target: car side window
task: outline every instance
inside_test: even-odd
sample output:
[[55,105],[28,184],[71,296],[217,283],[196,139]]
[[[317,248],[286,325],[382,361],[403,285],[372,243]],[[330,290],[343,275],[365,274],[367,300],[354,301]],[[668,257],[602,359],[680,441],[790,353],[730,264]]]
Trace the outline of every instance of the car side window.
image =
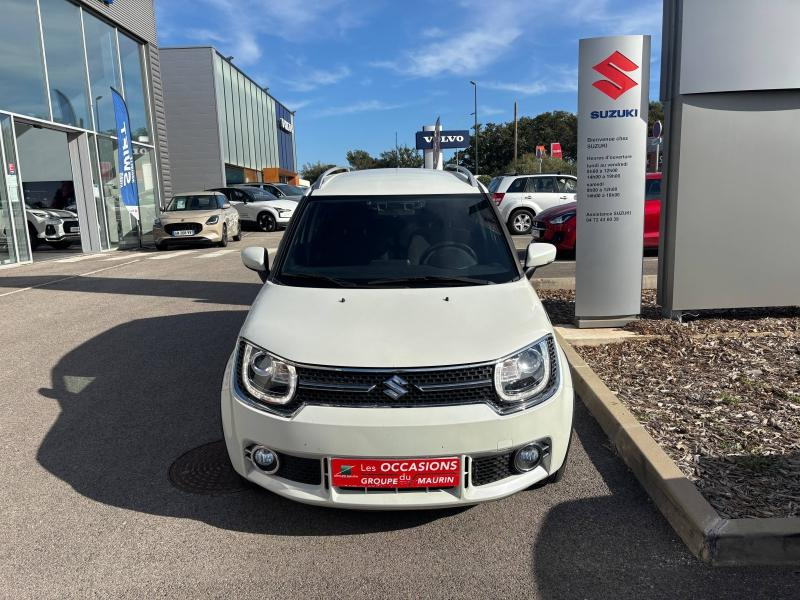
[[535,192],[540,193],[555,193],[555,179],[552,177],[538,177],[534,178],[535,186]]
[[272,194],[277,197],[280,197],[281,193],[278,189],[273,186],[266,186],[265,185],[264,190]]
[[244,193],[238,190],[231,190],[232,194],[232,199],[233,199],[240,202],[247,202],[249,201],[249,197]]
[[512,182],[507,189],[506,193],[521,193],[525,191],[526,181],[529,179],[524,177],[519,177]]
[[557,177],[556,180],[557,189],[559,193],[576,193],[576,180],[566,177]]

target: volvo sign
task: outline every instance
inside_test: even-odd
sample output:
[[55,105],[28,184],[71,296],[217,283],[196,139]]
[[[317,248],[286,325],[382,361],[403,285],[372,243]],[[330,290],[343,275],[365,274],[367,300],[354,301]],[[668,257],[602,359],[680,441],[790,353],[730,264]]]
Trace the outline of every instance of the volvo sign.
[[[440,131],[440,148],[445,149],[466,148],[470,146],[470,134],[468,130],[454,130],[450,131]],[[434,136],[434,131],[421,131],[416,133],[416,149],[421,150],[433,150]]]
[[579,66],[577,238],[576,257],[576,322],[579,327],[615,326],[631,321],[640,313],[641,295],[644,212],[650,48],[650,36],[618,36],[580,40]]

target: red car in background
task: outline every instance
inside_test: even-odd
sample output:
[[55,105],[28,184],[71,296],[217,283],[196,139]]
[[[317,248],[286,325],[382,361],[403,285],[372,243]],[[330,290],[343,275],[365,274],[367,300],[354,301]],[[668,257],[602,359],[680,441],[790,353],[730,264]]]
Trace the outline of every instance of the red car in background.
[[[560,252],[574,252],[576,243],[576,215],[577,203],[573,202],[545,210],[536,215],[532,227],[533,241],[547,242],[555,245]],[[644,249],[658,248],[659,242],[660,213],[661,207],[661,173],[647,173],[646,177],[645,200]]]

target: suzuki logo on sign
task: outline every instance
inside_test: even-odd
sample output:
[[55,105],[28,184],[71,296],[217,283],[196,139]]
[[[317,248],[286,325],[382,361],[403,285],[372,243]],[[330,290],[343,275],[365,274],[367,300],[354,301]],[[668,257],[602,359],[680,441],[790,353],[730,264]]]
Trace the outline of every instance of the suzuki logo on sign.
[[639,66],[618,51],[615,52],[592,68],[607,79],[597,81],[592,84],[595,88],[599,90],[614,100],[616,100],[621,96],[638,85],[636,81],[624,73],[639,70]]

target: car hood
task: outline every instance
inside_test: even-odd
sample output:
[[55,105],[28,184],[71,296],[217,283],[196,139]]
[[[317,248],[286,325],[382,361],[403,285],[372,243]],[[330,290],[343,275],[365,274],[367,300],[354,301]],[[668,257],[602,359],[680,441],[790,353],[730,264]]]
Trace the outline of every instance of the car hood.
[[287,209],[294,211],[298,207],[298,202],[294,200],[284,199],[280,199],[276,200],[263,200],[250,203],[256,206],[265,206],[267,207]]
[[213,210],[179,211],[167,212],[161,213],[160,218],[163,223],[198,222],[203,222],[209,217],[220,214],[220,209],[215,209]]
[[439,288],[389,289],[305,288],[266,283],[254,303],[242,329],[242,336],[276,355],[298,363],[344,367],[389,368],[433,367],[483,362],[498,359],[522,348],[552,331],[549,320],[531,284],[526,279],[506,284]]
[[553,218],[560,216],[566,213],[576,211],[577,203],[575,202],[571,202],[565,204],[556,206],[545,210],[539,213],[535,217],[537,221],[548,221]]
[[37,208],[27,208],[26,211],[31,212],[31,211],[36,212],[45,213],[48,217],[52,218],[71,219],[77,219],[77,214],[73,212],[66,210],[53,209]]

